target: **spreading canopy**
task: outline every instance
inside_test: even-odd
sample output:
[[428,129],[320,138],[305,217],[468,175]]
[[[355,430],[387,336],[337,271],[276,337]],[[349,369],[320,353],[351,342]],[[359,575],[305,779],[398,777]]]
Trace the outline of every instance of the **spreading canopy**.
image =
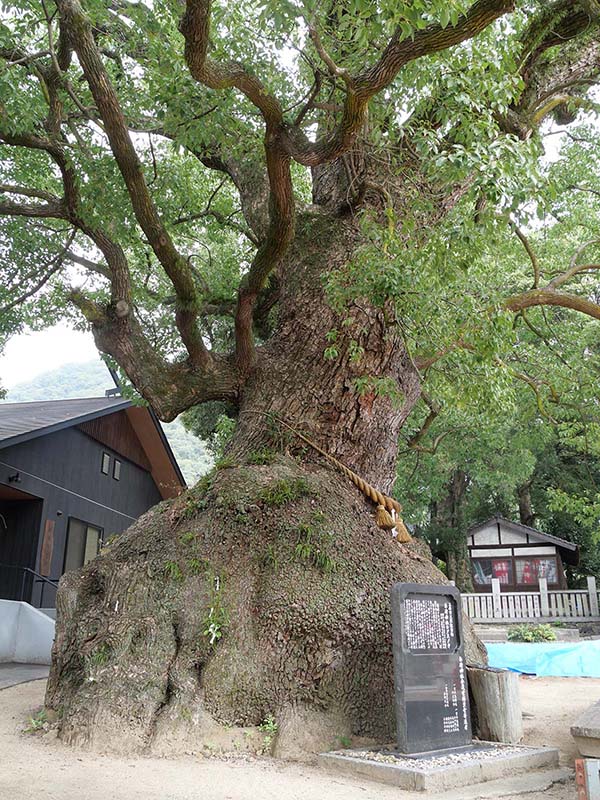
[[[375,303],[395,302],[405,320],[407,347],[422,373],[455,352],[479,350],[514,316],[542,306],[564,307],[600,319],[600,307],[584,278],[597,266],[576,248],[551,276],[545,273],[520,226],[519,214],[548,178],[536,169],[541,153],[539,133],[548,118],[568,122],[593,106],[593,88],[600,72],[600,5],[594,0],[515,3],[511,0],[387,2],[244,2],[235,4],[188,0],[185,11],[169,0],[145,4],[123,0],[29,0],[10,5],[0,28],[0,222],[3,244],[0,334],[5,335],[26,324],[41,325],[63,315],[91,327],[98,347],[121,366],[138,390],[166,420],[197,403],[214,400],[236,401],[270,334],[278,298],[278,271],[294,238],[296,217],[312,202],[331,215],[362,214],[364,245],[343,275],[332,271],[327,280],[330,303],[340,305],[366,294]],[[472,252],[504,242],[508,231],[520,248],[517,258],[531,270],[526,280],[501,259],[506,243],[469,275]],[[337,357],[332,332],[324,354]]]

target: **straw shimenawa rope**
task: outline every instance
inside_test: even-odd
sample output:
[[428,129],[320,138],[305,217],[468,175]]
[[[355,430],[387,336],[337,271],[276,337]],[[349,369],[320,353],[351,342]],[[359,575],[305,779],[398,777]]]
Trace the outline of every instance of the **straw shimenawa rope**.
[[396,537],[400,543],[405,543],[413,540],[401,517],[402,507],[396,500],[382,493],[342,463],[315,444],[309,439],[280,418],[276,418],[279,423],[288,429],[304,442],[334,465],[368,498],[377,505],[375,520],[377,525],[386,530],[396,530]]

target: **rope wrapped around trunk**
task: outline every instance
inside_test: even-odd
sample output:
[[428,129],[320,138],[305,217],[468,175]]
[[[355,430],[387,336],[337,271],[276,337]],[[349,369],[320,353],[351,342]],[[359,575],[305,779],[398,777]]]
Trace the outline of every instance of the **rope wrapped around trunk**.
[[393,498],[384,494],[367,482],[341,462],[315,444],[305,436],[281,419],[277,418],[278,422],[333,464],[367,497],[378,506],[375,518],[377,526],[387,530],[395,530],[398,541],[402,543],[410,542],[412,538],[401,518],[402,506]]

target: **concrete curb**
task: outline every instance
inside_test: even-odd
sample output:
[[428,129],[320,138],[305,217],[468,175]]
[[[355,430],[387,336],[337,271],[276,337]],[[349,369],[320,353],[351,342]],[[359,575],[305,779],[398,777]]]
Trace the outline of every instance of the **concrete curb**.
[[348,751],[323,753],[318,756],[318,762],[322,767],[341,774],[370,779],[410,791],[438,792],[450,789],[502,779],[512,778],[515,774],[558,767],[559,750],[555,748],[538,748],[510,746],[510,752],[502,753],[502,747],[497,745],[499,752],[494,758],[471,758],[463,763],[455,763],[450,765],[426,767],[426,760],[415,761],[414,767],[403,759],[401,764],[381,762],[350,755]]

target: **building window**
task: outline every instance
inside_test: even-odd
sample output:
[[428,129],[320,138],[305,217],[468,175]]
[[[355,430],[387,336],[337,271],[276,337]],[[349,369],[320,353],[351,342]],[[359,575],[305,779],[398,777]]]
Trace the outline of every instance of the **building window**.
[[102,455],[101,470],[102,473],[108,475],[110,470],[110,455],[104,451]]
[[472,560],[473,574],[474,583],[478,585],[491,585],[493,578],[497,578],[502,585],[509,585],[513,583],[512,559],[508,558],[477,558]]
[[120,480],[121,466],[121,462],[115,458],[113,468],[113,478],[116,480]]
[[516,580],[517,584],[522,585],[537,585],[540,578],[546,578],[549,585],[558,585],[558,574],[556,558],[552,557],[543,558],[523,557],[519,558],[515,558]]
[[69,518],[67,534],[67,539],[63,572],[65,572],[82,567],[98,555],[100,549],[102,530],[97,527],[80,520]]

